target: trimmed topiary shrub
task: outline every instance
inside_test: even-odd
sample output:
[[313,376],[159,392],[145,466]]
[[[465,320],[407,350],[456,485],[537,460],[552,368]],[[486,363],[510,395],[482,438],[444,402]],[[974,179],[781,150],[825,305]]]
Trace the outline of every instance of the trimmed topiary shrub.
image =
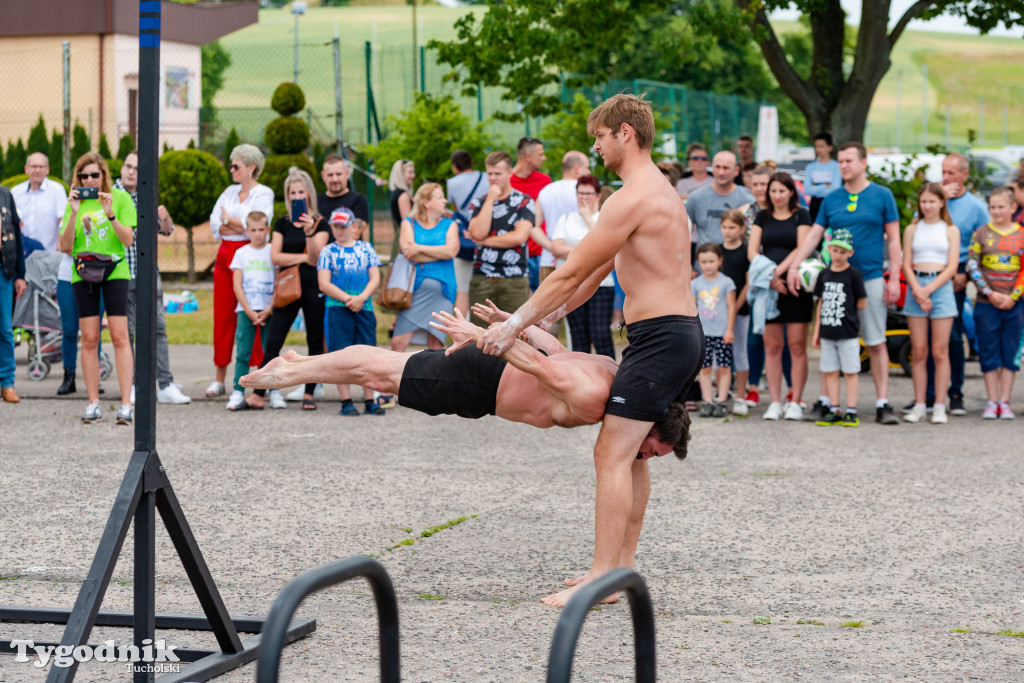
[[123,161],[135,148],[135,142],[129,134],[125,134],[120,138],[118,146],[117,158]]
[[280,116],[285,117],[290,116],[302,110],[305,106],[305,101],[304,92],[296,83],[286,82],[280,84],[274,91],[271,102],[271,106]]
[[258,179],[260,183],[265,185],[274,191],[277,201],[285,201],[283,184],[290,167],[295,166],[309,173],[314,180],[319,180],[319,175],[315,166],[310,159],[303,154],[290,154],[286,155],[272,155],[267,157],[263,170]]
[[218,197],[231,181],[227,172],[214,155],[199,150],[188,149],[164,152],[159,161],[159,203],[165,205],[177,224],[185,226],[187,234],[188,266],[188,280],[195,281],[195,267],[192,228],[208,220]]
[[120,176],[123,163],[123,160],[116,158],[107,158],[106,162],[109,168],[112,181]]
[[[0,180],[0,185],[11,188],[29,179],[26,173],[22,173],[17,175],[16,175]],[[64,186],[65,192],[69,191],[68,187],[61,179],[61,178],[50,175],[48,178]]]
[[290,116],[282,116],[270,122],[266,127],[264,135],[264,143],[276,154],[295,154],[304,151],[309,144],[310,136],[308,127],[305,122],[298,118]]

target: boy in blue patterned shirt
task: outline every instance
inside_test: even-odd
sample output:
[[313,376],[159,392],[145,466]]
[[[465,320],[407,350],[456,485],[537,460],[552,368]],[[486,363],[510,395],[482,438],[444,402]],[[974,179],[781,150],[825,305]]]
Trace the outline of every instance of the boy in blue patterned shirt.
[[[319,288],[326,295],[325,324],[327,352],[333,352],[356,344],[376,346],[376,320],[371,297],[380,285],[380,259],[371,244],[355,238],[356,220],[352,211],[344,206],[332,211],[329,221],[334,241],[321,250],[317,266]],[[353,404],[349,385],[336,385],[342,402],[339,414],[346,416],[360,416]],[[384,415],[385,411],[373,401],[373,390],[364,386],[365,414]]]

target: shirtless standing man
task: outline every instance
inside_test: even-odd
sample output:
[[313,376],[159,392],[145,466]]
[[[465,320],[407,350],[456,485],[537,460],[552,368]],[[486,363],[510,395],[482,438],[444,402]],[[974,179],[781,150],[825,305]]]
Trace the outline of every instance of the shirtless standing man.
[[700,370],[704,355],[704,338],[690,286],[690,235],[683,202],[650,158],[655,125],[651,105],[635,95],[616,94],[588,116],[588,133],[596,138],[594,148],[623,181],[623,187],[606,200],[595,228],[575,247],[567,262],[543,282],[533,296],[505,322],[488,329],[477,344],[487,354],[500,355],[513,345],[519,332],[557,311],[560,316],[588,300],[604,277],[614,268],[626,295],[624,311],[629,342],[614,380],[594,454],[597,479],[594,561],[588,574],[566,583],[571,587],[542,599],[547,605],[564,606],[578,587],[620,566],[632,567],[650,489],[650,478],[646,460],[637,460],[635,455],[657,421],[667,418],[672,403],[680,402]]

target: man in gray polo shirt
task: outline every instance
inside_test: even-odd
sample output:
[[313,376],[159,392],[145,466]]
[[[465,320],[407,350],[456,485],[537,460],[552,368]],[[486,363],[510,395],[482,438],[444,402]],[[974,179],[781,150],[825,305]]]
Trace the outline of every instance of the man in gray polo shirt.
[[756,201],[751,192],[744,187],[736,185],[735,181],[737,164],[736,156],[730,151],[721,151],[714,155],[712,169],[714,181],[711,185],[697,189],[690,195],[686,203],[686,210],[693,227],[694,242],[699,245],[709,241],[720,245],[724,242],[721,230],[721,217],[727,210],[734,209]]

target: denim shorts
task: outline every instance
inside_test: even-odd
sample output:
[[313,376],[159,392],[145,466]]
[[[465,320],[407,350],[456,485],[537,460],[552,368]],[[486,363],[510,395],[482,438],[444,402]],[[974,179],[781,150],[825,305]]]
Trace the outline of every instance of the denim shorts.
[[[927,315],[921,308],[914,297],[912,292],[908,289],[903,309],[904,316],[912,317],[924,317],[932,319],[954,318],[958,315],[952,282],[952,278],[931,294],[932,309]],[[918,276],[918,281],[923,288],[935,280],[935,276],[922,277]]]

